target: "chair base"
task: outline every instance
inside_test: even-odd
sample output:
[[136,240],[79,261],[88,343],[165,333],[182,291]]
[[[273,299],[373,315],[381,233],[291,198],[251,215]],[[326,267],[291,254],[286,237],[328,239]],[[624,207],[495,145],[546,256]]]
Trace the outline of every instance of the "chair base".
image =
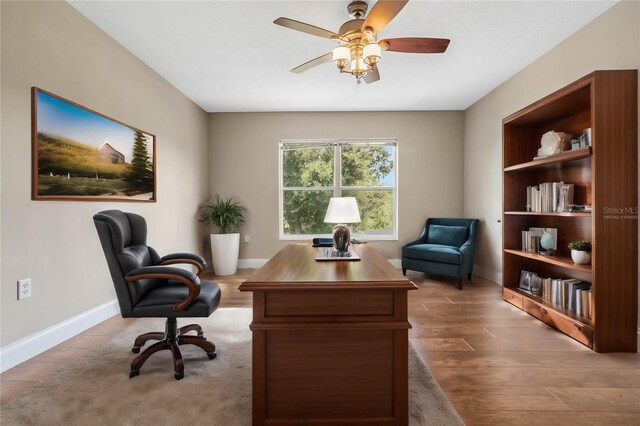
[[[136,376],[140,373],[140,369],[149,357],[155,353],[162,350],[169,350],[172,352],[175,372],[174,376],[178,381],[184,377],[184,365],[179,345],[192,344],[201,348],[206,352],[210,359],[216,358],[215,345],[204,337],[201,326],[197,324],[192,324],[178,328],[176,318],[168,318],[166,322],[166,328],[164,333],[160,332],[156,332],[146,333],[137,337],[132,348],[132,352],[139,353],[141,348],[148,340],[159,340],[146,349],[132,361],[129,376],[131,378]],[[197,336],[184,334],[190,331],[197,331]]]

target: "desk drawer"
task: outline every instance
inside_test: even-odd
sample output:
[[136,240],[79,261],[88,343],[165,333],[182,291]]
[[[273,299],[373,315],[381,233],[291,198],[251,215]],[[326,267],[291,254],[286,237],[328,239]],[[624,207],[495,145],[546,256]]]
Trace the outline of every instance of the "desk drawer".
[[522,310],[524,309],[523,298],[523,296],[505,288],[503,288],[503,300],[513,305]]
[[532,301],[524,299],[524,309],[526,312],[583,344],[591,348],[593,337],[593,329],[586,325],[573,320],[557,312],[550,308],[541,305]]
[[344,291],[316,291],[312,292],[282,291],[268,292],[265,297],[265,317],[302,316],[394,316],[394,293],[390,290],[367,291],[366,292],[346,290]]

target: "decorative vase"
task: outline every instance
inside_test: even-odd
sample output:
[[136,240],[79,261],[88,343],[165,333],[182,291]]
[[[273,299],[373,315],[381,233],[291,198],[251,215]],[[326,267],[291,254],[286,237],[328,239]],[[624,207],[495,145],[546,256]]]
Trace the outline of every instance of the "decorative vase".
[[571,257],[574,263],[577,264],[589,264],[589,263],[591,259],[591,254],[590,252],[574,250],[572,248],[571,253]]
[[233,233],[231,234],[210,234],[211,248],[213,268],[216,275],[221,276],[231,275],[236,273],[239,250],[240,233]]
[[343,224],[337,224],[333,229],[333,240],[335,249],[340,252],[347,252],[351,241],[350,234],[350,230],[348,226]]

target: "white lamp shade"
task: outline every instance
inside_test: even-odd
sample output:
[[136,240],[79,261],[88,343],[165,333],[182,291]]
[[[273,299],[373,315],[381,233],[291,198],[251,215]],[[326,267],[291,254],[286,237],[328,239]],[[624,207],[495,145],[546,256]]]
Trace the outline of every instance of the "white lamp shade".
[[348,63],[348,62],[351,58],[350,50],[348,47],[344,46],[341,46],[334,48],[332,54],[332,60],[334,63],[338,61],[344,61],[344,63]]
[[351,60],[350,68],[351,72],[362,72],[367,70],[368,68],[362,57],[358,57]]
[[369,64],[377,62],[381,56],[381,46],[376,43],[370,43],[365,46],[363,50],[363,55],[365,62]]
[[331,197],[327,211],[324,220],[325,223],[357,223],[361,222],[361,218],[355,197]]

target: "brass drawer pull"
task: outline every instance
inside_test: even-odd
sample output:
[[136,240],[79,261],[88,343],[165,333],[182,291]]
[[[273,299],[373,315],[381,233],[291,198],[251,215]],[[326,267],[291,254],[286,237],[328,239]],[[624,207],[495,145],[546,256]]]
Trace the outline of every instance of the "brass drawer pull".
[[540,311],[545,314],[549,313],[548,312],[545,308],[541,307],[540,306]]
[[579,330],[583,329],[582,328],[582,326],[576,323],[572,323],[575,328]]

